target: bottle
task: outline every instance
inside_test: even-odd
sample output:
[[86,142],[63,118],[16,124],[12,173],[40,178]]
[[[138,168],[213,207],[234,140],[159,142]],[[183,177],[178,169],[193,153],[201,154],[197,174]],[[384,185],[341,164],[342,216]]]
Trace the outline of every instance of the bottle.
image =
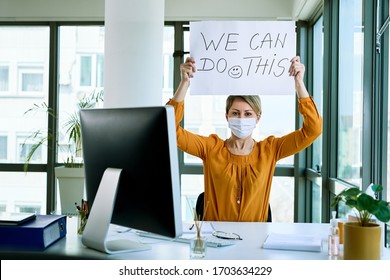
[[338,221],[336,218],[336,211],[332,211],[332,218],[330,221],[330,227],[328,239],[328,255],[331,256],[338,256],[339,254],[339,234]]

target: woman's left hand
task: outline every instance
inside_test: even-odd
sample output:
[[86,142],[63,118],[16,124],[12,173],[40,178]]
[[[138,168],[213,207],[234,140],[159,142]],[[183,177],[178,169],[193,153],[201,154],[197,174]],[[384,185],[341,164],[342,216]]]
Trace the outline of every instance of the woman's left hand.
[[291,65],[289,69],[289,75],[294,77],[296,93],[299,98],[304,98],[309,96],[309,95],[305,86],[304,81],[305,65],[300,62],[300,58],[299,56],[295,56],[295,57],[291,59]]
[[305,69],[305,65],[300,62],[300,58],[299,56],[295,56],[295,57],[291,59],[291,65],[289,69],[289,75],[294,77],[295,82],[302,82],[304,77]]

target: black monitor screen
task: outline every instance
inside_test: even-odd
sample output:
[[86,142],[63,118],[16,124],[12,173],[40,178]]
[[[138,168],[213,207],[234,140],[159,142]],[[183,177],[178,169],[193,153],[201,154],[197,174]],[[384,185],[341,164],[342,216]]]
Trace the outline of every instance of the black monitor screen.
[[176,139],[176,132],[173,107],[169,106],[160,107],[95,109],[87,109],[80,112],[87,199],[92,205],[92,211],[94,211],[94,202],[103,174],[107,168],[113,168],[122,169],[113,210],[111,223],[132,228],[159,234],[170,237],[175,237],[181,234],[181,215],[179,179]]

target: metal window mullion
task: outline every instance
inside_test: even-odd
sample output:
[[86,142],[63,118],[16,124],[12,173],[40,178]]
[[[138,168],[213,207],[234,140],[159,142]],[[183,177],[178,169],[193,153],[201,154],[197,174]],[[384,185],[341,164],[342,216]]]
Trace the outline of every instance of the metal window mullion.
[[[55,210],[56,202],[56,196],[55,179],[54,168],[56,163],[57,145],[58,120],[50,114],[48,114],[48,131],[52,132],[53,138],[48,140],[47,151],[47,190],[46,199],[47,203],[46,208],[46,213],[48,214]],[[50,28],[50,36],[49,59],[49,83],[48,90],[49,88],[48,101],[49,107],[53,109],[54,115],[57,116],[58,114],[58,89],[57,85],[58,77],[57,79],[58,73],[58,44],[59,38],[58,25],[52,22],[49,26]]]
[[338,28],[339,24],[339,1],[324,0],[324,15],[323,19],[324,31],[324,58],[324,62],[323,81],[323,131],[322,135],[323,139],[323,148],[322,155],[323,163],[321,171],[322,175],[322,218],[322,222],[328,222],[330,218],[330,194],[329,183],[331,178],[336,178],[337,172],[337,124],[338,102],[337,98],[338,88],[338,41],[339,32]]

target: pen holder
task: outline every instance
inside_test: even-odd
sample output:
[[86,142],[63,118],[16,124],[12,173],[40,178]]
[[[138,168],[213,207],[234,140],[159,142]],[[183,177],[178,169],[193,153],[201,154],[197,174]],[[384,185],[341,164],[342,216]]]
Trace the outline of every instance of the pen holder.
[[77,233],[80,235],[82,235],[86,225],[88,219],[87,218],[87,211],[79,210],[78,212],[78,216]]
[[203,258],[206,256],[207,244],[207,240],[206,238],[201,236],[197,236],[197,237],[191,239],[189,244],[190,248],[190,258],[193,259],[198,259]]

